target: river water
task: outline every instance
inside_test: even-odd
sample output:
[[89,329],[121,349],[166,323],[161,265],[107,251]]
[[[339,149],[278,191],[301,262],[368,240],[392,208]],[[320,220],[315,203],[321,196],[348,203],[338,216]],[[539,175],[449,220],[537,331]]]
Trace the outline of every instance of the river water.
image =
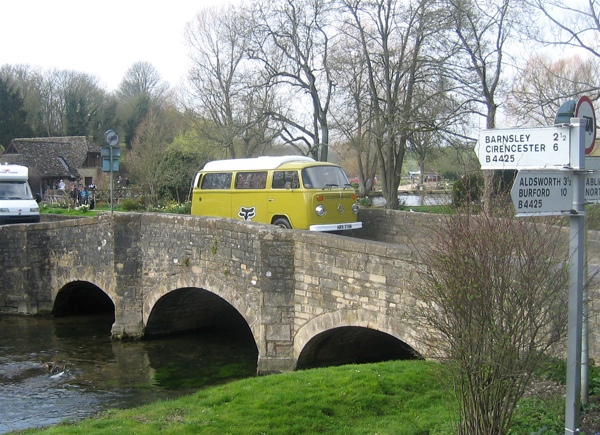
[[[400,205],[405,207],[424,206],[446,205],[450,205],[452,201],[451,195],[446,193],[436,194],[422,193],[424,194],[400,193],[398,197]],[[386,202],[385,198],[379,196],[372,197],[372,206],[385,206]]]
[[110,341],[110,330],[113,320],[112,315],[101,315],[55,318],[0,315],[0,434],[15,430],[52,425],[65,420],[80,420],[111,408],[127,408],[192,393],[204,387],[256,375],[257,349],[248,331],[209,331],[144,341],[128,342]]

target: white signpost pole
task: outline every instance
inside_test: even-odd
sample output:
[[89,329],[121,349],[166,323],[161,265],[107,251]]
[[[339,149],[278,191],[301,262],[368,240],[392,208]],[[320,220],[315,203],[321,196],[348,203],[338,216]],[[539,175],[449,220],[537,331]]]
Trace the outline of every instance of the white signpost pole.
[[567,369],[565,423],[565,435],[577,434],[581,399],[581,359],[582,337],[582,310],[584,279],[583,273],[584,267],[585,215],[584,211],[585,163],[585,142],[584,138],[585,128],[584,121],[580,118],[571,118],[571,165],[574,171],[573,182],[573,196],[572,213],[570,217],[570,226],[569,267],[570,281],[568,303]]
[[570,220],[567,370],[565,422],[565,435],[576,434],[578,430],[582,388],[582,367],[583,307],[585,260],[585,202],[600,203],[600,179],[595,170],[586,176],[586,162],[585,155],[593,150],[596,134],[596,122],[595,113],[591,100],[587,97],[582,97],[574,104],[569,105],[565,110],[559,109],[556,125],[531,129],[485,130],[481,132],[475,150],[483,169],[518,169],[519,173],[511,190],[511,194],[518,216],[555,215],[569,214]]

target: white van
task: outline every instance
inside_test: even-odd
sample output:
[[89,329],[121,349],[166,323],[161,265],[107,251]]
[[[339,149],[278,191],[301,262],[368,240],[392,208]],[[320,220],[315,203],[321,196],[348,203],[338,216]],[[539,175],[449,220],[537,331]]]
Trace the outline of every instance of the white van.
[[40,221],[39,205],[34,198],[28,182],[28,168],[24,166],[4,164],[0,166],[0,224],[17,223],[35,223]]

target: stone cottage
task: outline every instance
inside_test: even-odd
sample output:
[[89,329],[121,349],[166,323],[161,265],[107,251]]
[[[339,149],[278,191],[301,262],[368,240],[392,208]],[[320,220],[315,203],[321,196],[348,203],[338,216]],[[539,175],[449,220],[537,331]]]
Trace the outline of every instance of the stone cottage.
[[0,158],[0,163],[17,164],[29,167],[30,182],[33,192],[43,195],[49,190],[56,189],[61,179],[68,186],[75,183],[89,185],[93,183],[99,185],[103,176],[102,168],[101,149],[92,139],[84,136],[69,136],[71,137],[14,138]]

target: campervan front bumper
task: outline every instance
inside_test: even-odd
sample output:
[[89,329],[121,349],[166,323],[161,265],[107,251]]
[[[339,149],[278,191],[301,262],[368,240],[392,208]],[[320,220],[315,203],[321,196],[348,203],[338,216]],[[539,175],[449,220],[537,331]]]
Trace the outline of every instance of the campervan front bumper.
[[350,222],[348,223],[335,223],[331,224],[311,225],[309,226],[309,230],[314,231],[322,231],[320,232],[329,231],[338,231],[345,230],[362,229],[362,222]]

